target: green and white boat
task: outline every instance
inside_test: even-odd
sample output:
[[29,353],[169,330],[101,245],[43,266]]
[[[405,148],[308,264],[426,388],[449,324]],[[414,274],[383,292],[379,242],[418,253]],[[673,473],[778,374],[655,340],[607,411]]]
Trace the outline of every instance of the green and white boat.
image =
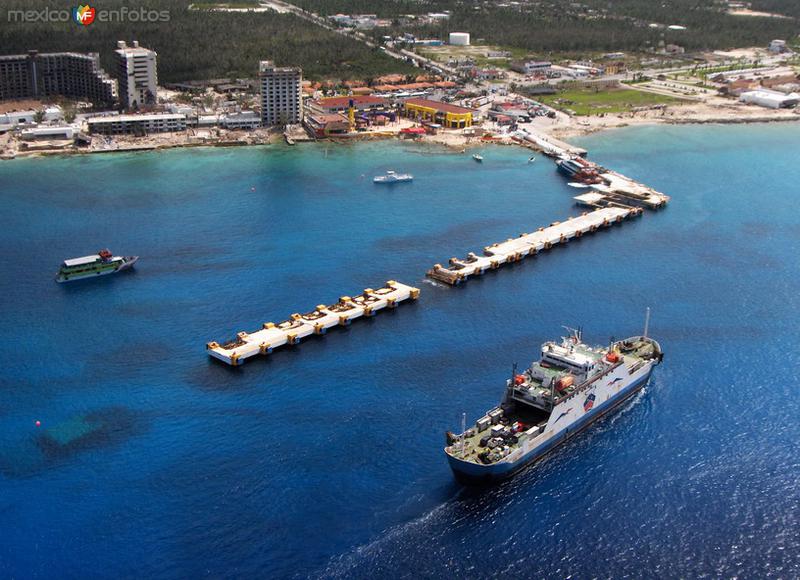
[[107,249],[102,249],[97,254],[65,260],[55,278],[59,283],[116,273],[131,268],[138,259],[138,256],[115,256]]

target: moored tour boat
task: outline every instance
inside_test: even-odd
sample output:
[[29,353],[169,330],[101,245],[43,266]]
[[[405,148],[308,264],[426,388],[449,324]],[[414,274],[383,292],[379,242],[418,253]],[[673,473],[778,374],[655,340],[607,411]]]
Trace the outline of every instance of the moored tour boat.
[[138,259],[138,256],[115,256],[107,249],[103,249],[97,254],[65,260],[62,264],[55,278],[57,282],[61,283],[81,279],[111,274],[130,269]]

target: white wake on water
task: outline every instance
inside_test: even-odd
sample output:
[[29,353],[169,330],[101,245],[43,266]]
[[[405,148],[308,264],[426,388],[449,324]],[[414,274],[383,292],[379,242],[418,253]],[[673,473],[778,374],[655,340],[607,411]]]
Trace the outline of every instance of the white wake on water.
[[[364,563],[370,561],[375,557],[379,556],[387,545],[393,542],[402,542],[402,538],[417,533],[422,533],[425,526],[436,523],[444,517],[449,508],[458,500],[460,493],[412,520],[389,528],[380,533],[378,537],[366,544],[357,546],[348,552],[332,557],[328,564],[319,576],[327,578],[337,578],[347,576],[355,573],[359,570],[363,569]],[[447,518],[451,521],[459,518]]]

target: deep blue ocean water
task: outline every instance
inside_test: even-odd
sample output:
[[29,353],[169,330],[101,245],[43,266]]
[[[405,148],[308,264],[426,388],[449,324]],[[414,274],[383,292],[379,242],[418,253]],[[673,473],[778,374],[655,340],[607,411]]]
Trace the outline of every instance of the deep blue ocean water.
[[[800,573],[800,487],[798,371],[800,367],[800,242],[798,125],[656,127],[621,130],[581,139],[593,158],[673,196],[670,207],[454,288],[427,284],[423,274],[431,265],[577,213],[570,189],[544,156],[529,165],[526,149],[486,148],[484,164],[441,149],[386,142],[349,145],[175,150],[169,152],[21,160],[0,163],[0,539],[0,578],[354,577],[797,577]],[[561,335],[561,325],[584,325],[586,338],[598,343],[640,332],[646,306],[652,307],[651,332],[667,353],[648,387],[625,407],[534,467],[492,490],[468,491],[454,483],[442,451],[445,430],[458,428],[462,411],[472,420],[498,401],[513,362],[528,364],[542,341]],[[419,302],[232,369],[208,359],[203,345],[385,282],[391,278],[421,287]],[[104,248],[142,256],[134,272],[66,285],[51,280],[60,260]],[[106,428],[70,448],[53,450],[39,444],[42,433],[78,416],[102,423]],[[376,187],[370,177],[389,168],[414,173],[413,184]]]

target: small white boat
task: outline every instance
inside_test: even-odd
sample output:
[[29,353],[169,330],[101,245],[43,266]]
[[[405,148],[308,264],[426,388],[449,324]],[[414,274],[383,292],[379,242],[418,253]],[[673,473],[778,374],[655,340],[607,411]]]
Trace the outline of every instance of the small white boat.
[[536,161],[536,157],[534,156],[533,156],[528,159],[528,163],[532,163]]
[[483,157],[481,155],[477,154],[473,154],[472,157],[475,161],[480,163],[481,162],[483,161]]
[[385,175],[376,176],[372,179],[374,183],[389,183],[408,182],[413,180],[413,175],[409,174],[399,174],[392,170],[388,170]]

